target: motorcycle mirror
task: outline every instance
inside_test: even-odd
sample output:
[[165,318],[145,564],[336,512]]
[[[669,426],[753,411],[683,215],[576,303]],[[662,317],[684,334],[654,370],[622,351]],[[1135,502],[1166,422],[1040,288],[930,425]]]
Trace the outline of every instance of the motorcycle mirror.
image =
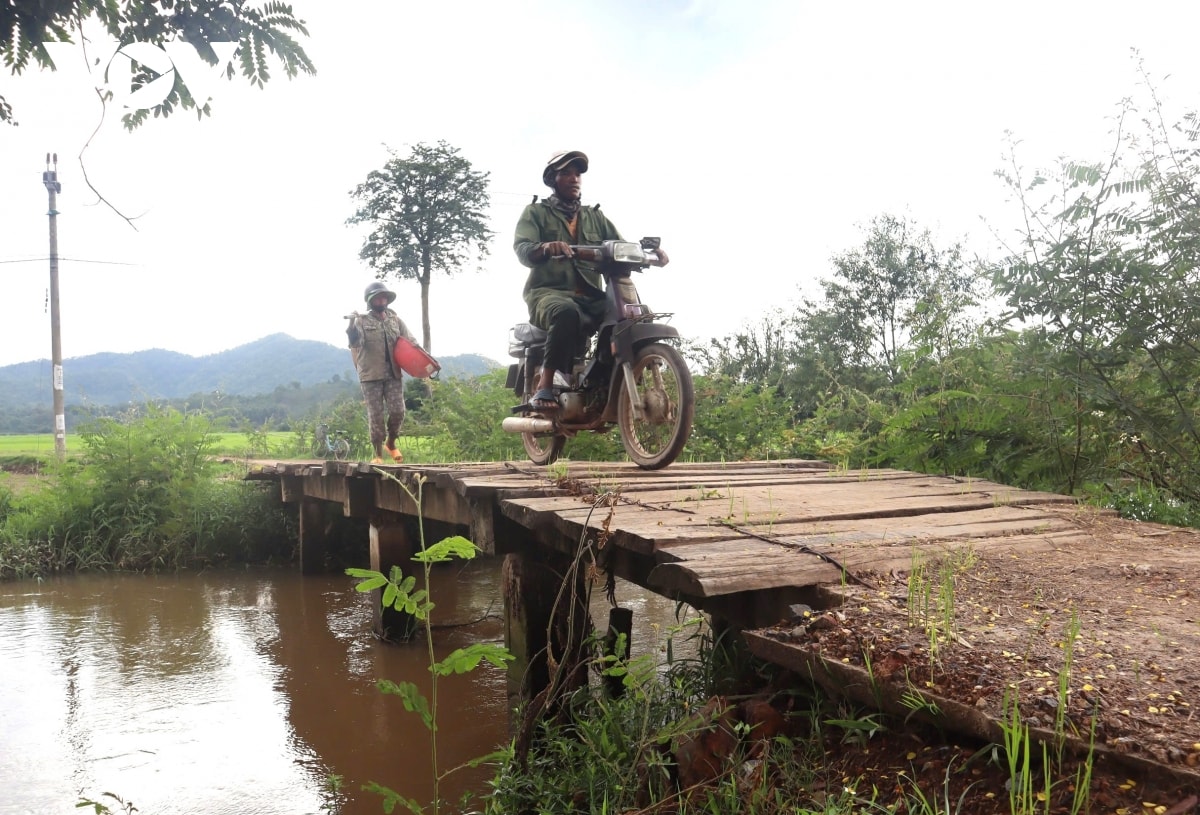
[[658,249],[661,243],[661,238],[657,237],[644,237],[640,240],[640,244],[643,249],[649,251],[654,251]]

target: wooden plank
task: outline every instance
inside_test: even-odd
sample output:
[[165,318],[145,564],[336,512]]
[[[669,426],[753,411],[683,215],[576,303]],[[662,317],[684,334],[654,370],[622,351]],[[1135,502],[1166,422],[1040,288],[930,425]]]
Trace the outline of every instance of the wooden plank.
[[[877,545],[933,538],[978,538],[1054,531],[1075,526],[1069,515],[1037,509],[1011,506],[970,510],[957,513],[938,513],[914,516],[825,521],[810,521],[752,525],[734,525],[726,527],[770,538],[786,544],[815,545],[827,543]],[[662,559],[671,560],[694,556],[691,552],[692,542],[687,539],[667,539],[659,537],[656,549]]]
[[[1069,505],[1076,503],[1072,498],[1043,493],[1015,491],[999,496],[983,491],[925,493],[897,490],[895,484],[868,483],[849,489],[844,485],[785,485],[768,490],[749,489],[716,498],[660,502],[656,506],[687,510],[703,517],[728,520],[740,525],[827,521],[911,516],[936,513],[969,511],[1000,506]],[[629,500],[644,503],[635,492],[624,496]]]
[[811,551],[758,541],[726,541],[710,544],[705,556],[661,563],[650,575],[651,587],[669,593],[677,593],[700,598],[789,587],[806,587],[841,584],[850,576],[870,571],[880,573],[911,568],[915,552],[932,559],[958,549],[987,548],[989,552],[1028,553],[1087,540],[1087,535],[1077,530],[1063,530],[1050,534],[978,540],[943,539],[856,549],[835,546],[813,547]]

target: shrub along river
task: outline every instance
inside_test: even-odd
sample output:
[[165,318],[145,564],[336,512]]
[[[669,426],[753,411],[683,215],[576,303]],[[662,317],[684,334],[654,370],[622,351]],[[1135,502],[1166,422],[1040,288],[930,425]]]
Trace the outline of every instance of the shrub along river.
[[[423,640],[404,645],[380,643],[371,634],[373,596],[358,593],[344,574],[302,578],[293,568],[163,575],[84,575],[0,585],[0,814],[67,813],[82,796],[121,810],[106,791],[134,804],[142,815],[238,813],[379,813],[382,799],[359,788],[375,781],[425,805],[434,797],[428,733],[415,714],[404,711],[400,698],[379,693],[376,680],[413,681],[428,690],[427,652]],[[503,641],[500,559],[482,557],[438,568],[433,580],[435,650],[439,658],[474,641]],[[476,671],[439,682],[440,762],[444,770],[491,751],[508,741],[504,672],[485,664]],[[634,655],[655,644],[651,622],[671,622],[674,604],[623,583],[617,597],[635,610]],[[442,783],[442,799],[454,802],[466,791],[484,792],[490,768],[458,772]],[[325,785],[331,773],[344,777],[343,792],[333,796]],[[598,624],[607,622],[602,599],[594,607]]]

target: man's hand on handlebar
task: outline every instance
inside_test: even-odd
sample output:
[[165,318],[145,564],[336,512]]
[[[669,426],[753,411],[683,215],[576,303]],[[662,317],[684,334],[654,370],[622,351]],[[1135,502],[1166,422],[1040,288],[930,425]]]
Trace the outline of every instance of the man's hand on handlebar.
[[660,247],[654,251],[658,258],[657,262],[651,264],[661,267],[665,267],[669,262],[669,258],[666,252]]
[[541,244],[542,259],[549,259],[559,257],[573,257],[574,253],[571,248],[570,244],[562,241],[555,241],[551,242],[546,242]]

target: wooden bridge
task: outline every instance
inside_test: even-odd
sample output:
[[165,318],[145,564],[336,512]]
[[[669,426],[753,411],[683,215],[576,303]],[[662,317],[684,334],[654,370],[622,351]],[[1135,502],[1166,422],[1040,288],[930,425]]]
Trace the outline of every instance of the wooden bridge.
[[[653,473],[618,463],[568,462],[542,468],[525,463],[384,466],[332,461],[250,462],[249,479],[278,481],[282,501],[299,505],[302,569],[321,570],[328,536],[327,503],[340,504],[343,516],[369,519],[372,567],[385,571],[394,563],[411,572],[417,494],[427,531],[464,534],[486,553],[502,556],[507,646],[517,657],[508,679],[512,701],[531,698],[552,681],[545,654],[567,646],[546,641],[565,582],[579,585],[597,573],[611,574],[706,612],[717,631],[732,630],[751,652],[860,703],[911,716],[914,692],[929,703],[919,709],[940,725],[999,742],[1010,691],[1016,690],[1033,736],[1088,750],[1087,720],[1097,717],[1096,752],[1111,760],[1200,784],[1200,718],[1190,715],[1200,704],[1200,630],[1188,605],[1191,587],[1200,581],[1200,535],[1195,531],[1128,522],[1054,494],[1019,490],[983,480],[931,476],[892,470],[840,470],[811,459],[675,465]],[[1084,726],[1067,733],[1051,708],[1057,696]],[[384,636],[405,622],[382,614],[375,622]]]

